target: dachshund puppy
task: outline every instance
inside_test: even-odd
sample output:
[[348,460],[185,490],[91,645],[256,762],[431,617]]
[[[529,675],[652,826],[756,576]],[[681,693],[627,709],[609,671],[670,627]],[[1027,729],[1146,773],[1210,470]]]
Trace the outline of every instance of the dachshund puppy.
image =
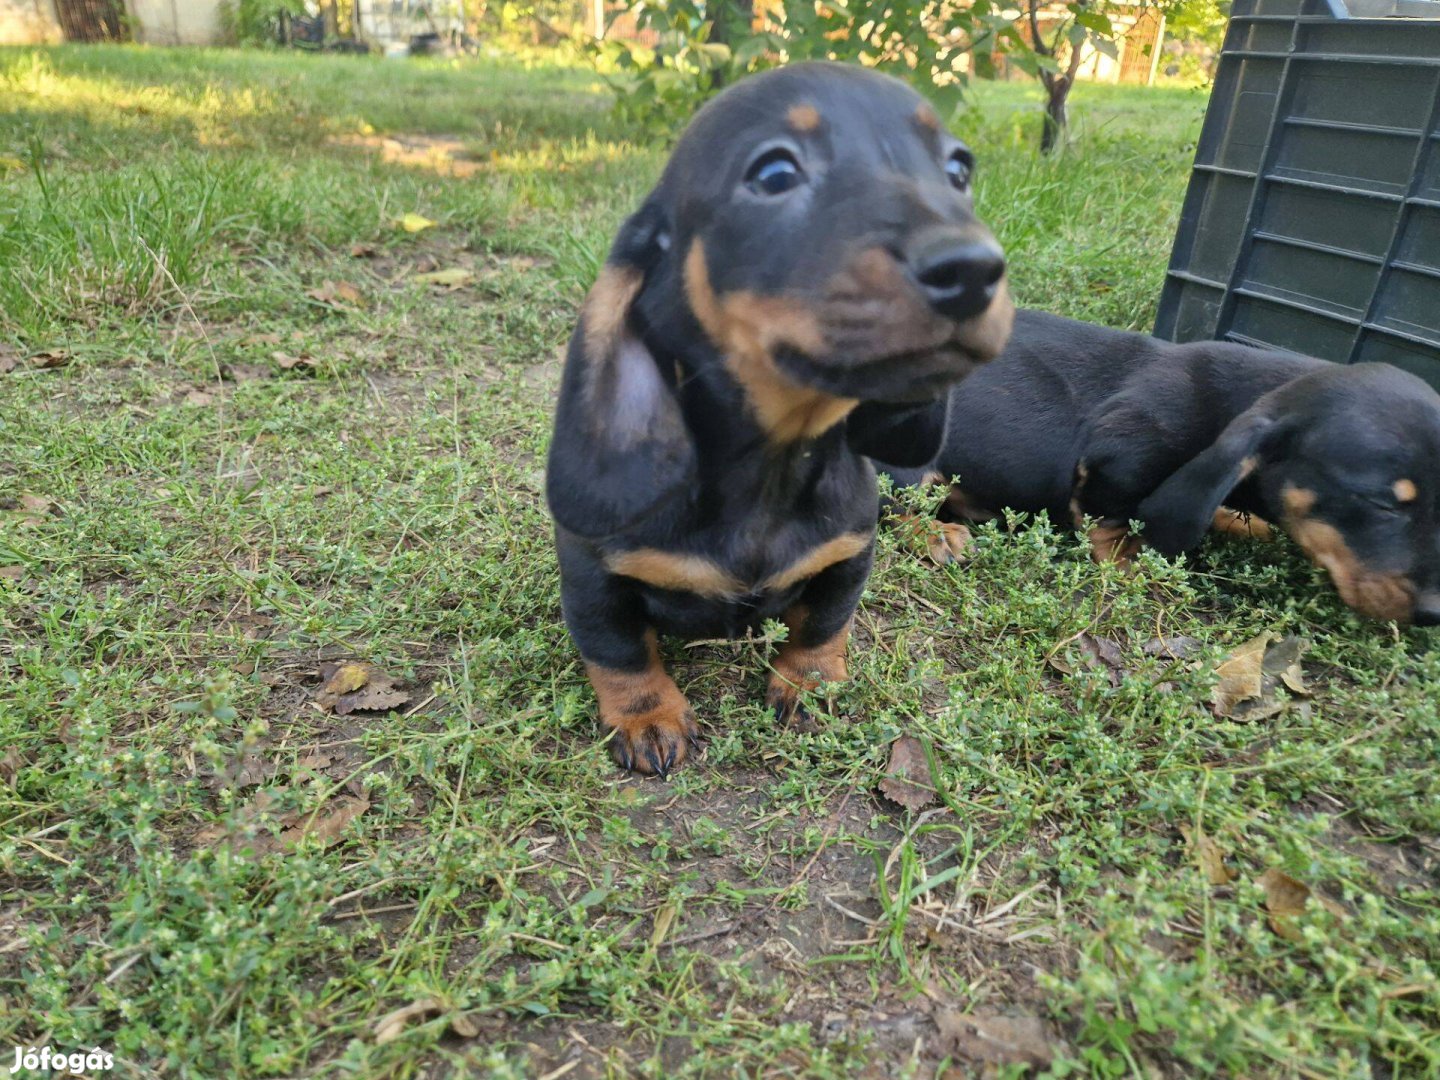
[[940,446],[946,389],[1001,349],[1013,319],[1001,250],[972,212],[970,151],[944,129],[933,109],[903,83],[866,69],[820,62],[777,69],[742,80],[701,109],[680,140],[656,188],[622,227],[583,308],[565,364],[548,464],[547,494],[556,529],[564,618],[583,659],[621,767],[662,776],[683,760],[699,734],[692,710],[658,659],[657,632],[696,638],[741,636],[772,617],[785,621],[790,634],[775,658],[767,701],[783,719],[796,712],[799,692],[846,677],[846,640],[872,558],[877,490],[868,454],[881,444],[904,465],[928,461]]
[[1170,557],[1196,546],[1208,528],[1225,520],[1224,506],[1276,522],[1330,575],[1345,604],[1374,619],[1440,624],[1440,397],[1423,379],[1382,363],[1344,366],[1283,352],[1219,342],[1174,343],[1022,310],[1003,356],[951,392],[943,449],[927,469],[882,468],[901,486],[932,476],[959,477],[940,512],[949,522],[983,520],[1006,507],[1027,512],[1048,511],[1053,521],[1099,519],[1089,537],[1097,557],[1129,558],[1140,542],[1128,534],[1131,519],[1144,522],[1143,542]]

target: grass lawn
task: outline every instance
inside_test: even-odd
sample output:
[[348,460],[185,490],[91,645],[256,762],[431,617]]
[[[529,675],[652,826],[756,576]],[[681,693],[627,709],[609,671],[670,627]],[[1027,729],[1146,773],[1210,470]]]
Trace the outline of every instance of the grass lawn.
[[[561,347],[614,227],[658,173],[665,150],[617,129],[590,75],[575,68],[80,47],[0,51],[0,1054],[13,1045],[109,1049],[119,1076],[235,1077],[987,1075],[1381,1077],[1440,1076],[1440,635],[1360,622],[1289,545],[1216,544],[1185,567],[1146,556],[1134,577],[1095,567],[1064,529],[985,530],[969,566],[932,571],[887,538],[858,618],[850,684],[818,706],[818,727],[778,731],[760,703],[769,640],[668,647],[671,669],[703,721],[708,750],[667,784],[621,777],[598,742],[593,699],[561,622],[541,472]],[[1034,91],[988,86],[956,127],[978,151],[981,211],[1007,245],[1022,302],[1120,326],[1149,326],[1204,101],[1199,91],[1076,90],[1077,145],[1058,162],[1036,160]],[[1242,721],[1211,713],[1216,664],[1262,632],[1304,638],[1304,694]],[[917,814],[876,792],[898,734],[927,741],[940,801]],[[1284,872],[1304,911],[1278,915]],[[351,660],[380,668],[358,691]]]

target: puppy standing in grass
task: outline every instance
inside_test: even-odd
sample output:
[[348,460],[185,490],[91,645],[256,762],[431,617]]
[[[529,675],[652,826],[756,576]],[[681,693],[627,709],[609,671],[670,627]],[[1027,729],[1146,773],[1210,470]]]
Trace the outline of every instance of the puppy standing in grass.
[[877,489],[868,454],[881,444],[901,464],[929,461],[939,446],[944,420],[923,407],[1003,347],[1012,319],[1002,252],[972,211],[970,152],[944,129],[933,109],[903,83],[868,70],[836,64],[802,64],[746,78],[703,108],[682,137],[657,187],[622,227],[585,305],[568,351],[549,459],[547,493],[556,528],[565,621],[579,648],[621,767],[665,776],[699,735],[692,710],[658,659],[657,632],[696,638],[742,635],[770,618],[784,619],[790,634],[774,660],[767,700],[782,719],[795,714],[800,692],[844,677],[850,622],[872,562]]

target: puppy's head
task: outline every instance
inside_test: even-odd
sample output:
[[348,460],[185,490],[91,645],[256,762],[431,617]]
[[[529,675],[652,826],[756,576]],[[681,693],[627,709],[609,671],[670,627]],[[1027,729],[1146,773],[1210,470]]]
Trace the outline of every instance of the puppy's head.
[[655,339],[690,359],[695,323],[745,392],[762,425],[779,437],[797,402],[811,402],[817,423],[835,422],[858,401],[903,403],[933,400],[975,365],[996,356],[1008,336],[1013,310],[1006,288],[1004,257],[991,234],[974,216],[970,183],[975,161],[968,149],[944,129],[932,107],[902,82],[863,68],[821,63],[782,68],[743,80],[702,108],[680,141],[647,206],[663,224],[654,237],[656,263],[635,309]]
[[1440,625],[1440,396],[1421,379],[1385,364],[1364,364],[1351,367],[1329,366],[1284,384],[1235,421],[1211,448],[1173,476],[1141,507],[1149,540],[1153,513],[1163,535],[1183,504],[1209,515],[1241,478],[1253,473],[1264,504],[1315,563],[1328,572],[1346,604],[1371,618]]
[[968,150],[944,129],[930,105],[901,82],[862,68],[824,63],[796,65],[744,79],[702,108],[683,136],[654,191],[620,229],[571,340],[558,407],[547,482],[552,510],[560,527],[583,536],[607,536],[633,525],[688,490],[699,469],[694,421],[681,410],[681,384],[720,387],[719,401],[736,396],[772,445],[814,438],[843,422],[850,447],[898,463],[927,461],[938,448],[946,388],[1003,347],[1013,318],[1002,254],[990,233],[974,217],[970,181],[974,162]]

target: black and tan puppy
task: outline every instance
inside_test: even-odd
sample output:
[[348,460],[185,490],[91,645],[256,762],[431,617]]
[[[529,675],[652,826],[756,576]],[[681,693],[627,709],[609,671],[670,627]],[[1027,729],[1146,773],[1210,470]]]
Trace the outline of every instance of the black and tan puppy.
[[698,730],[691,709],[658,658],[657,632],[696,638],[741,635],[770,618],[784,619],[790,635],[775,659],[768,700],[783,717],[794,712],[800,691],[846,676],[845,640],[872,558],[877,481],[865,453],[884,441],[892,456],[912,464],[928,460],[939,445],[943,415],[919,409],[1002,347],[1012,319],[1000,249],[972,212],[970,152],[943,128],[930,106],[904,84],[862,68],[804,63],[740,81],[701,110],[679,142],[655,190],[623,225],[584,307],[567,357],[549,460],[547,494],[556,525],[564,617],[587,667],[618,763],[628,769],[664,774],[683,759]]
[[1099,557],[1127,557],[1138,541],[1127,535],[1131,519],[1144,522],[1143,542],[1170,557],[1197,545],[1223,506],[1278,523],[1330,575],[1345,603],[1370,617],[1429,625],[1440,622],[1440,397],[1424,380],[1382,363],[1344,366],[1282,352],[1211,341],[1179,345],[1031,311],[1020,311],[1003,355],[951,393],[944,448],[928,469],[883,468],[901,485],[917,482],[927,473],[960,478],[941,511],[952,522],[994,517],[1002,508],[1049,513],[1053,521],[1098,519],[1090,538]]

